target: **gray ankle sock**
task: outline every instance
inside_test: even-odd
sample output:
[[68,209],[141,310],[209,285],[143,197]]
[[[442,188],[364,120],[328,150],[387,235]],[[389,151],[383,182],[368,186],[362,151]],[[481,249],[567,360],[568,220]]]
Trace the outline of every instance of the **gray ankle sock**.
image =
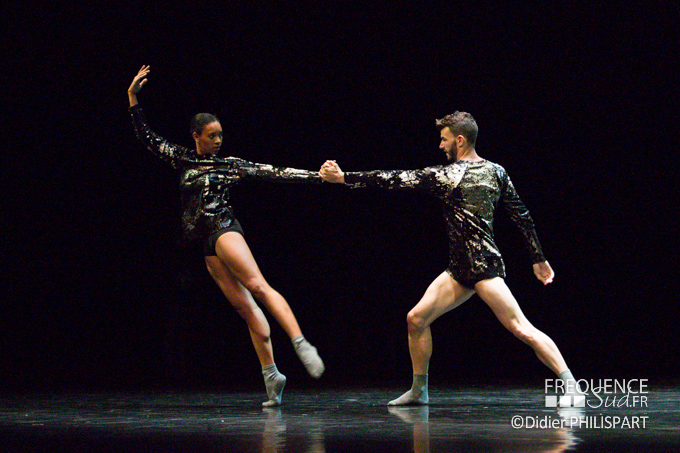
[[581,395],[581,393],[577,386],[577,382],[573,376],[573,375],[569,369],[568,369],[558,374],[559,378],[564,381],[565,389],[565,395],[569,395],[576,396]]
[[428,375],[420,375],[414,374],[412,388],[398,398],[389,402],[388,405],[392,406],[407,405],[423,405],[429,403],[428,386]]
[[313,378],[318,379],[322,375],[325,370],[323,362],[319,356],[316,348],[309,343],[304,337],[303,334],[292,339],[292,342],[296,353],[308,372]]
[[286,377],[279,372],[275,364],[271,364],[262,368],[267,394],[269,400],[262,403],[263,406],[268,407],[276,406],[280,405],[283,391],[286,381]]

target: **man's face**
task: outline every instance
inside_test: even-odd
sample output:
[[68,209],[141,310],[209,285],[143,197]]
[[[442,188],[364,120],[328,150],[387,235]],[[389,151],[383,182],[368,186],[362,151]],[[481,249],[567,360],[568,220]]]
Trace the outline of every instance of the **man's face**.
[[440,135],[441,140],[440,143],[439,148],[445,152],[448,161],[454,161],[457,155],[457,144],[454,136],[448,127],[441,128]]

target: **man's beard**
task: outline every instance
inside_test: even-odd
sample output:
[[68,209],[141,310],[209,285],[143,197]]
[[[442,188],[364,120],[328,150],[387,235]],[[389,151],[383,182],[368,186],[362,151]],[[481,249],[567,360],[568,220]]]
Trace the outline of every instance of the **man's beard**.
[[452,162],[455,161],[457,154],[457,150],[455,146],[456,145],[454,145],[451,150],[447,151],[446,153],[446,157],[448,162]]

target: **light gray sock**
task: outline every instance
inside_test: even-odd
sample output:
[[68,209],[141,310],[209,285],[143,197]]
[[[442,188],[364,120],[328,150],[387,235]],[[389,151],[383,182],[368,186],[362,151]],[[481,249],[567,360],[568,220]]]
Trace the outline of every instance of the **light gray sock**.
[[568,369],[558,374],[559,378],[564,381],[565,387],[565,395],[578,396],[583,395],[578,388],[577,383],[573,375],[569,369]]
[[428,388],[428,375],[420,375],[414,374],[412,388],[398,398],[389,402],[388,405],[392,406],[409,405],[423,405],[429,403]]
[[283,391],[286,381],[286,377],[279,372],[275,364],[271,364],[262,368],[267,394],[269,400],[261,404],[265,407],[280,406]]
[[302,334],[292,339],[292,342],[296,353],[308,372],[313,378],[317,379],[321,377],[325,370],[325,367],[323,362],[318,354],[317,349],[306,340]]
[[570,379],[571,380],[575,380],[570,370],[568,369],[558,374],[559,378],[565,381],[565,382]]

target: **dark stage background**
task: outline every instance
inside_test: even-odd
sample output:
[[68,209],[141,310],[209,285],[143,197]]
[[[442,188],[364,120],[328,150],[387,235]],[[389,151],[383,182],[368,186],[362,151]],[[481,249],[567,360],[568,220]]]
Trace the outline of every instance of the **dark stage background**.
[[[344,170],[408,169],[443,163],[434,120],[458,109],[472,112],[479,124],[478,153],[506,168],[535,220],[546,255],[557,273],[555,283],[545,288],[532,276],[529,260],[509,219],[500,213],[495,229],[508,269],[508,282],[531,322],[554,338],[578,378],[648,378],[652,387],[677,378],[677,195],[675,178],[678,146],[676,73],[669,70],[677,56],[676,7],[538,6],[488,7],[454,4],[379,7],[365,5],[172,7],[140,2],[134,6],[6,6],[2,159],[3,285],[0,324],[0,385],[7,391],[50,390],[208,388],[227,390],[262,387],[259,367],[244,325],[211,283],[198,254],[178,247],[179,209],[177,180],[171,168],[147,152],[134,137],[127,112],[126,89],[142,63],[153,68],[140,100],[155,131],[175,142],[191,146],[187,123],[194,112],[209,111],[221,118],[226,137],[223,153],[262,163],[316,170],[326,158],[337,159]],[[272,322],[277,365],[289,378],[289,388],[407,385],[411,382],[404,316],[447,263],[447,243],[437,200],[415,193],[248,182],[233,190],[233,205],[264,276],[289,300],[307,337],[319,347],[328,369],[319,383],[306,376],[280,327]],[[434,324],[435,350],[430,370],[432,386],[483,385],[526,383],[540,385],[550,374],[526,347],[504,330],[482,302],[475,298]]]

